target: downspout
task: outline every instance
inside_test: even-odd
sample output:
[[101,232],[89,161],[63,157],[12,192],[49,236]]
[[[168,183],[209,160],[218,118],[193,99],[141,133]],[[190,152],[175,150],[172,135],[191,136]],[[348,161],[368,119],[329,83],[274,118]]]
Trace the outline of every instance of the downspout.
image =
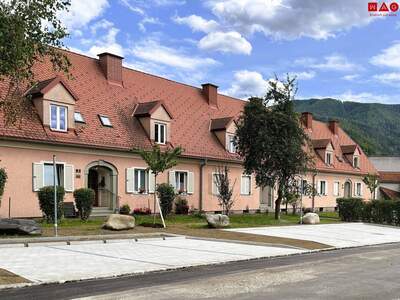
[[201,212],[203,209],[203,182],[204,182],[203,178],[204,168],[207,164],[207,159],[204,159],[204,160],[200,162],[200,181],[199,198],[199,211]]

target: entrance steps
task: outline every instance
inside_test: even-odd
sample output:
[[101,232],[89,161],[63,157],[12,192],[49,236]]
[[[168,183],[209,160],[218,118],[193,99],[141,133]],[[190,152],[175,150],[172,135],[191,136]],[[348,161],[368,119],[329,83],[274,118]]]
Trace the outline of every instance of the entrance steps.
[[109,207],[93,207],[92,211],[90,216],[93,217],[98,217],[107,216],[113,213],[113,209],[112,211]]

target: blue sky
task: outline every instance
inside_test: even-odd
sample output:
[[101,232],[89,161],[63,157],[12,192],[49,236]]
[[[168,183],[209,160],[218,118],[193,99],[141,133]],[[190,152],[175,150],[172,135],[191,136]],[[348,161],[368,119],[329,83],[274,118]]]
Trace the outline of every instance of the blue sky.
[[211,0],[207,1],[181,0],[72,0],[70,11],[62,14],[61,18],[70,31],[70,37],[64,41],[70,49],[93,57],[102,52],[107,51],[122,55],[126,66],[196,86],[206,82],[218,84],[220,92],[244,99],[250,96],[259,96],[265,93],[268,80],[276,74],[281,77],[289,73],[297,76],[299,87],[298,98],[319,97],[333,97],[346,101],[400,103],[400,16],[369,16],[366,0],[338,0],[334,1],[296,0]]

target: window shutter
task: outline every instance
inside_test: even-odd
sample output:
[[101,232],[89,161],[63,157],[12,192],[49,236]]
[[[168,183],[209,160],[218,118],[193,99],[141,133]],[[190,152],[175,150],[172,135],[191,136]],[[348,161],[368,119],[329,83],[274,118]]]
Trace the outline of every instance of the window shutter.
[[194,173],[192,172],[188,172],[188,183],[187,190],[188,194],[193,194],[194,192]]
[[360,196],[363,196],[363,186],[361,182],[360,185]]
[[154,173],[150,170],[148,172],[148,192],[150,193],[154,193],[155,191],[155,177]]
[[174,188],[175,190],[176,188],[175,175],[175,171],[169,171],[169,184],[173,186]]
[[317,182],[317,193],[320,194],[321,192],[321,185],[319,179]]
[[338,196],[339,194],[339,187],[337,182],[334,182],[333,185],[333,192],[334,196]]
[[212,173],[211,179],[212,193],[214,195],[218,195],[218,190],[217,185],[214,179],[215,179],[216,173]]
[[64,188],[66,192],[73,192],[74,190],[74,166],[69,164],[66,164],[64,167]]
[[39,189],[43,187],[43,183],[44,177],[43,179],[44,173],[44,164],[42,163],[33,163],[32,173],[33,183],[33,191],[39,191]]
[[357,185],[358,184],[354,183],[354,189],[353,187],[354,193],[353,191],[354,196],[357,196]]
[[129,193],[133,193],[134,191],[134,168],[127,168],[126,171],[126,192]]
[[325,195],[328,195],[328,184],[326,180],[325,183]]

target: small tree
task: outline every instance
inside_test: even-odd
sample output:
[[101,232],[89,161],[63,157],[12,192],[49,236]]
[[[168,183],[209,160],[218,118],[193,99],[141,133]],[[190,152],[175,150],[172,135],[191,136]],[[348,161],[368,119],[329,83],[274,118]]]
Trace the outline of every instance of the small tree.
[[215,185],[217,189],[217,195],[219,204],[222,208],[223,214],[229,215],[230,210],[234,203],[235,199],[233,196],[233,190],[237,180],[231,185],[229,175],[230,169],[226,166],[221,166],[216,168],[215,175],[213,179]]
[[162,183],[157,186],[157,192],[163,214],[165,216],[169,215],[171,213],[173,206],[174,200],[176,196],[175,191],[173,186],[167,183]]
[[367,174],[363,179],[363,181],[367,186],[370,191],[371,195],[371,198],[375,200],[375,191],[379,184],[378,177],[379,179],[378,175],[374,174]]
[[59,0],[10,0],[8,1],[0,1],[0,55],[1,59],[0,68],[0,80],[7,80],[8,86],[5,95],[0,101],[0,110],[4,111],[5,119],[6,123],[15,123],[21,113],[28,108],[30,109],[29,102],[24,95],[27,82],[31,85],[35,82],[34,73],[32,69],[35,62],[45,59],[49,59],[53,66],[54,70],[68,73],[70,63],[66,55],[58,49],[64,46],[62,41],[68,34],[66,29],[61,23],[58,12],[67,11],[71,1]]
[[73,194],[74,196],[76,207],[78,211],[80,218],[85,221],[88,219],[91,213],[95,198],[95,194],[94,190],[87,188],[82,188],[75,190]]
[[7,181],[8,178],[6,170],[4,168],[0,168],[0,201],[4,193],[5,185]]
[[[40,189],[38,193],[39,203],[40,208],[42,211],[48,223],[54,223],[54,186],[45,186]],[[57,209],[58,221],[60,221],[62,217],[63,213],[63,203],[65,192],[63,186],[57,186]]]
[[294,179],[297,174],[304,174],[312,165],[312,157],[309,151],[309,139],[301,124],[299,115],[295,111],[293,102],[297,87],[295,79],[288,76],[286,81],[273,80],[269,81],[269,88],[264,98],[250,98],[249,102],[245,105],[244,110],[237,123],[236,141],[238,152],[244,159],[244,165],[246,173],[255,175],[257,185],[261,187],[272,186],[277,186],[278,191],[275,203],[275,219],[279,219],[281,205],[286,187]]
[[[155,177],[155,185],[157,188],[157,176],[160,174],[176,165],[178,156],[184,151],[180,146],[172,149],[168,149],[165,151],[163,153],[158,145],[154,145],[150,151],[140,149],[138,151],[140,155],[147,164],[148,168],[147,170],[153,173]],[[155,226],[156,214],[156,203],[158,206],[163,224],[164,227],[166,227],[160,205],[157,198],[157,193],[154,193],[154,199],[153,212],[154,216],[153,223]]]

